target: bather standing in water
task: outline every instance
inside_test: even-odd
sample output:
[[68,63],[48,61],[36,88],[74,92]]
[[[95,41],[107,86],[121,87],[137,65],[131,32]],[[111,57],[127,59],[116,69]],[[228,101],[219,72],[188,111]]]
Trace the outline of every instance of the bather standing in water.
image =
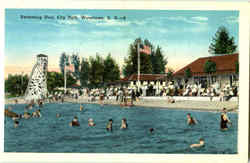
[[126,118],[123,118],[122,121],[122,123],[120,128],[123,129],[127,129],[128,125],[127,124]]
[[225,130],[224,131],[228,129],[227,123],[228,124],[229,122],[232,126],[232,124],[227,115],[227,111],[226,108],[223,108],[223,112],[221,114],[221,119],[220,126],[221,130]]
[[95,126],[95,124],[92,118],[89,118],[88,122],[88,126]]
[[111,131],[112,133],[112,126],[113,120],[111,119],[109,119],[109,121],[106,127],[107,132],[108,131]]
[[71,123],[70,122],[70,126],[80,126],[80,124],[77,117],[75,116]]
[[19,126],[19,122],[18,121],[14,121],[14,128],[17,128]]
[[84,109],[82,105],[80,105],[80,111],[82,111]]
[[188,113],[187,116],[187,124],[189,125],[193,125],[197,124],[197,120],[196,122],[195,118],[192,117],[190,113]]

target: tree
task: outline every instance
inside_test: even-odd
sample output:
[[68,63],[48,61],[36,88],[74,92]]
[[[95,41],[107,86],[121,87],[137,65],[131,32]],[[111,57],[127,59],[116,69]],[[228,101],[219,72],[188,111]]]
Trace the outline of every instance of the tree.
[[170,68],[168,68],[167,76],[167,80],[170,81],[174,80],[173,79],[173,77],[174,69]]
[[105,58],[104,63],[104,69],[103,80],[105,83],[110,82],[117,80],[121,79],[120,78],[120,72],[119,67],[117,63],[115,61],[111,56],[111,54],[110,54]]
[[48,92],[52,92],[58,87],[63,87],[64,85],[64,75],[62,73],[54,72],[47,72],[47,86]]
[[60,57],[59,65],[61,73],[64,74],[64,68],[66,66],[64,65],[69,66],[69,56],[67,56],[65,52],[63,52]]
[[24,95],[26,89],[28,85],[28,75],[9,75],[7,79],[5,81],[5,91],[6,93],[10,93],[10,95],[15,96],[20,96]]
[[88,87],[90,72],[90,65],[87,59],[82,58],[81,66],[80,71],[80,75],[79,73],[80,79],[81,86],[86,87]]
[[211,82],[211,74],[215,73],[216,71],[216,63],[210,60],[207,60],[204,65],[204,72],[208,74],[209,78],[209,85]]
[[74,72],[72,72],[72,74],[77,80],[80,79],[80,59],[78,55],[77,54],[73,54],[71,57],[71,64],[75,65],[74,66]]
[[[127,58],[124,59],[125,63],[123,68],[123,72],[125,76],[128,76],[138,72],[138,43],[143,43],[143,42],[140,38],[137,38],[133,43],[129,45],[129,53]],[[151,60],[150,55],[145,54],[142,52],[140,52],[140,69],[140,73],[144,74],[148,74],[153,72],[153,69]],[[148,40],[143,41],[147,44],[147,45],[151,45],[150,44]]]
[[215,55],[226,54],[231,54],[235,52],[237,48],[237,45],[235,45],[234,38],[235,37],[230,37],[229,34],[228,30],[223,26],[221,26],[217,31],[212,39],[212,43],[210,44],[208,52]]
[[190,68],[187,68],[185,71],[185,75],[184,75],[186,79],[188,79],[192,77],[192,72]]
[[[56,90],[56,88],[60,87],[64,87],[64,74],[57,72],[47,72],[47,86],[48,92],[52,92]],[[74,79],[74,77],[70,74],[72,73],[67,72],[66,76],[67,78],[67,83],[66,87],[70,87],[74,84],[76,83],[76,79]]]
[[165,68],[167,64],[167,59],[163,56],[161,48],[158,46],[157,45],[156,51],[151,54],[151,60],[153,69],[153,73],[156,74],[164,74],[165,72]]
[[104,67],[104,63],[103,58],[98,55],[96,55],[96,58],[90,57],[89,62],[90,60],[90,73],[89,80],[92,87],[98,87],[102,85],[104,81],[103,82]]

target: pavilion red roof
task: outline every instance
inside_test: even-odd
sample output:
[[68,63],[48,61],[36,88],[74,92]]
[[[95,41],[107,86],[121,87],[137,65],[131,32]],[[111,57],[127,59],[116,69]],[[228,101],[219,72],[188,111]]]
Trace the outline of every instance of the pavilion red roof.
[[218,56],[214,56],[208,57],[199,58],[191,63],[182,68],[174,73],[173,75],[176,76],[184,76],[185,72],[186,69],[190,68],[191,71],[193,76],[199,76],[206,75],[206,73],[204,71],[204,65],[208,60],[212,61],[216,63],[216,73],[214,74],[222,74],[235,73],[236,67],[236,62],[238,62],[238,53],[234,54],[230,54]]

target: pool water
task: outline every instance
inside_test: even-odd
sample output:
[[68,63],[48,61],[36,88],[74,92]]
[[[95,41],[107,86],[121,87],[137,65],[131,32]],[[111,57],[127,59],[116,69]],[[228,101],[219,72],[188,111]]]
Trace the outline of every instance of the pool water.
[[[117,106],[106,105],[102,106],[95,104],[83,104],[84,110],[80,111],[79,104],[68,103],[60,104],[52,103],[54,104],[45,104],[41,110],[42,118],[21,119],[18,128],[14,128],[13,120],[9,117],[5,117],[4,148],[4,152],[27,152],[72,153],[143,153],[186,153],[237,154],[237,130],[238,113],[227,113],[233,124],[228,131],[220,131],[220,113],[212,112],[189,111],[168,109],[135,107],[128,108]],[[190,113],[198,120],[198,124],[194,126],[188,126],[186,123],[186,113]],[[190,144],[197,143],[201,137],[205,139],[205,146],[201,148],[189,148]],[[18,113],[23,113],[26,106],[22,104],[12,105],[14,111]],[[70,127],[69,124],[72,120],[74,116],[77,116],[81,125],[78,127]],[[113,120],[113,132],[106,131],[107,122],[111,117]],[[122,118],[127,118],[128,129],[124,130],[120,129]],[[88,127],[88,118],[93,118],[96,124],[94,127]],[[154,132],[150,134],[149,129],[154,127]],[[55,117],[57,113],[61,114],[60,118]],[[30,112],[39,108],[35,107]]]

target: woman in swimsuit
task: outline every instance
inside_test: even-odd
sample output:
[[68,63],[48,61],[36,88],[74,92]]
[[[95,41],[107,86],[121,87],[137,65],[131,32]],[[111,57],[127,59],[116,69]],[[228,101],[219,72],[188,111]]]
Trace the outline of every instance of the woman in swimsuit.
[[232,124],[227,116],[226,111],[227,113],[226,108],[223,108],[223,111],[221,115],[221,119],[220,126],[221,130],[227,130],[228,128],[227,124],[229,123]]
[[106,128],[107,131],[111,131],[112,133],[112,124],[113,120],[111,119],[110,118]]
[[70,126],[80,126],[80,123],[78,122],[78,118],[75,116],[73,120],[70,124]]
[[190,125],[195,125],[197,122],[191,115],[189,112],[187,115],[187,124]]
[[120,128],[123,129],[127,129],[128,125],[127,124],[126,118],[123,118],[122,121],[122,123]]

